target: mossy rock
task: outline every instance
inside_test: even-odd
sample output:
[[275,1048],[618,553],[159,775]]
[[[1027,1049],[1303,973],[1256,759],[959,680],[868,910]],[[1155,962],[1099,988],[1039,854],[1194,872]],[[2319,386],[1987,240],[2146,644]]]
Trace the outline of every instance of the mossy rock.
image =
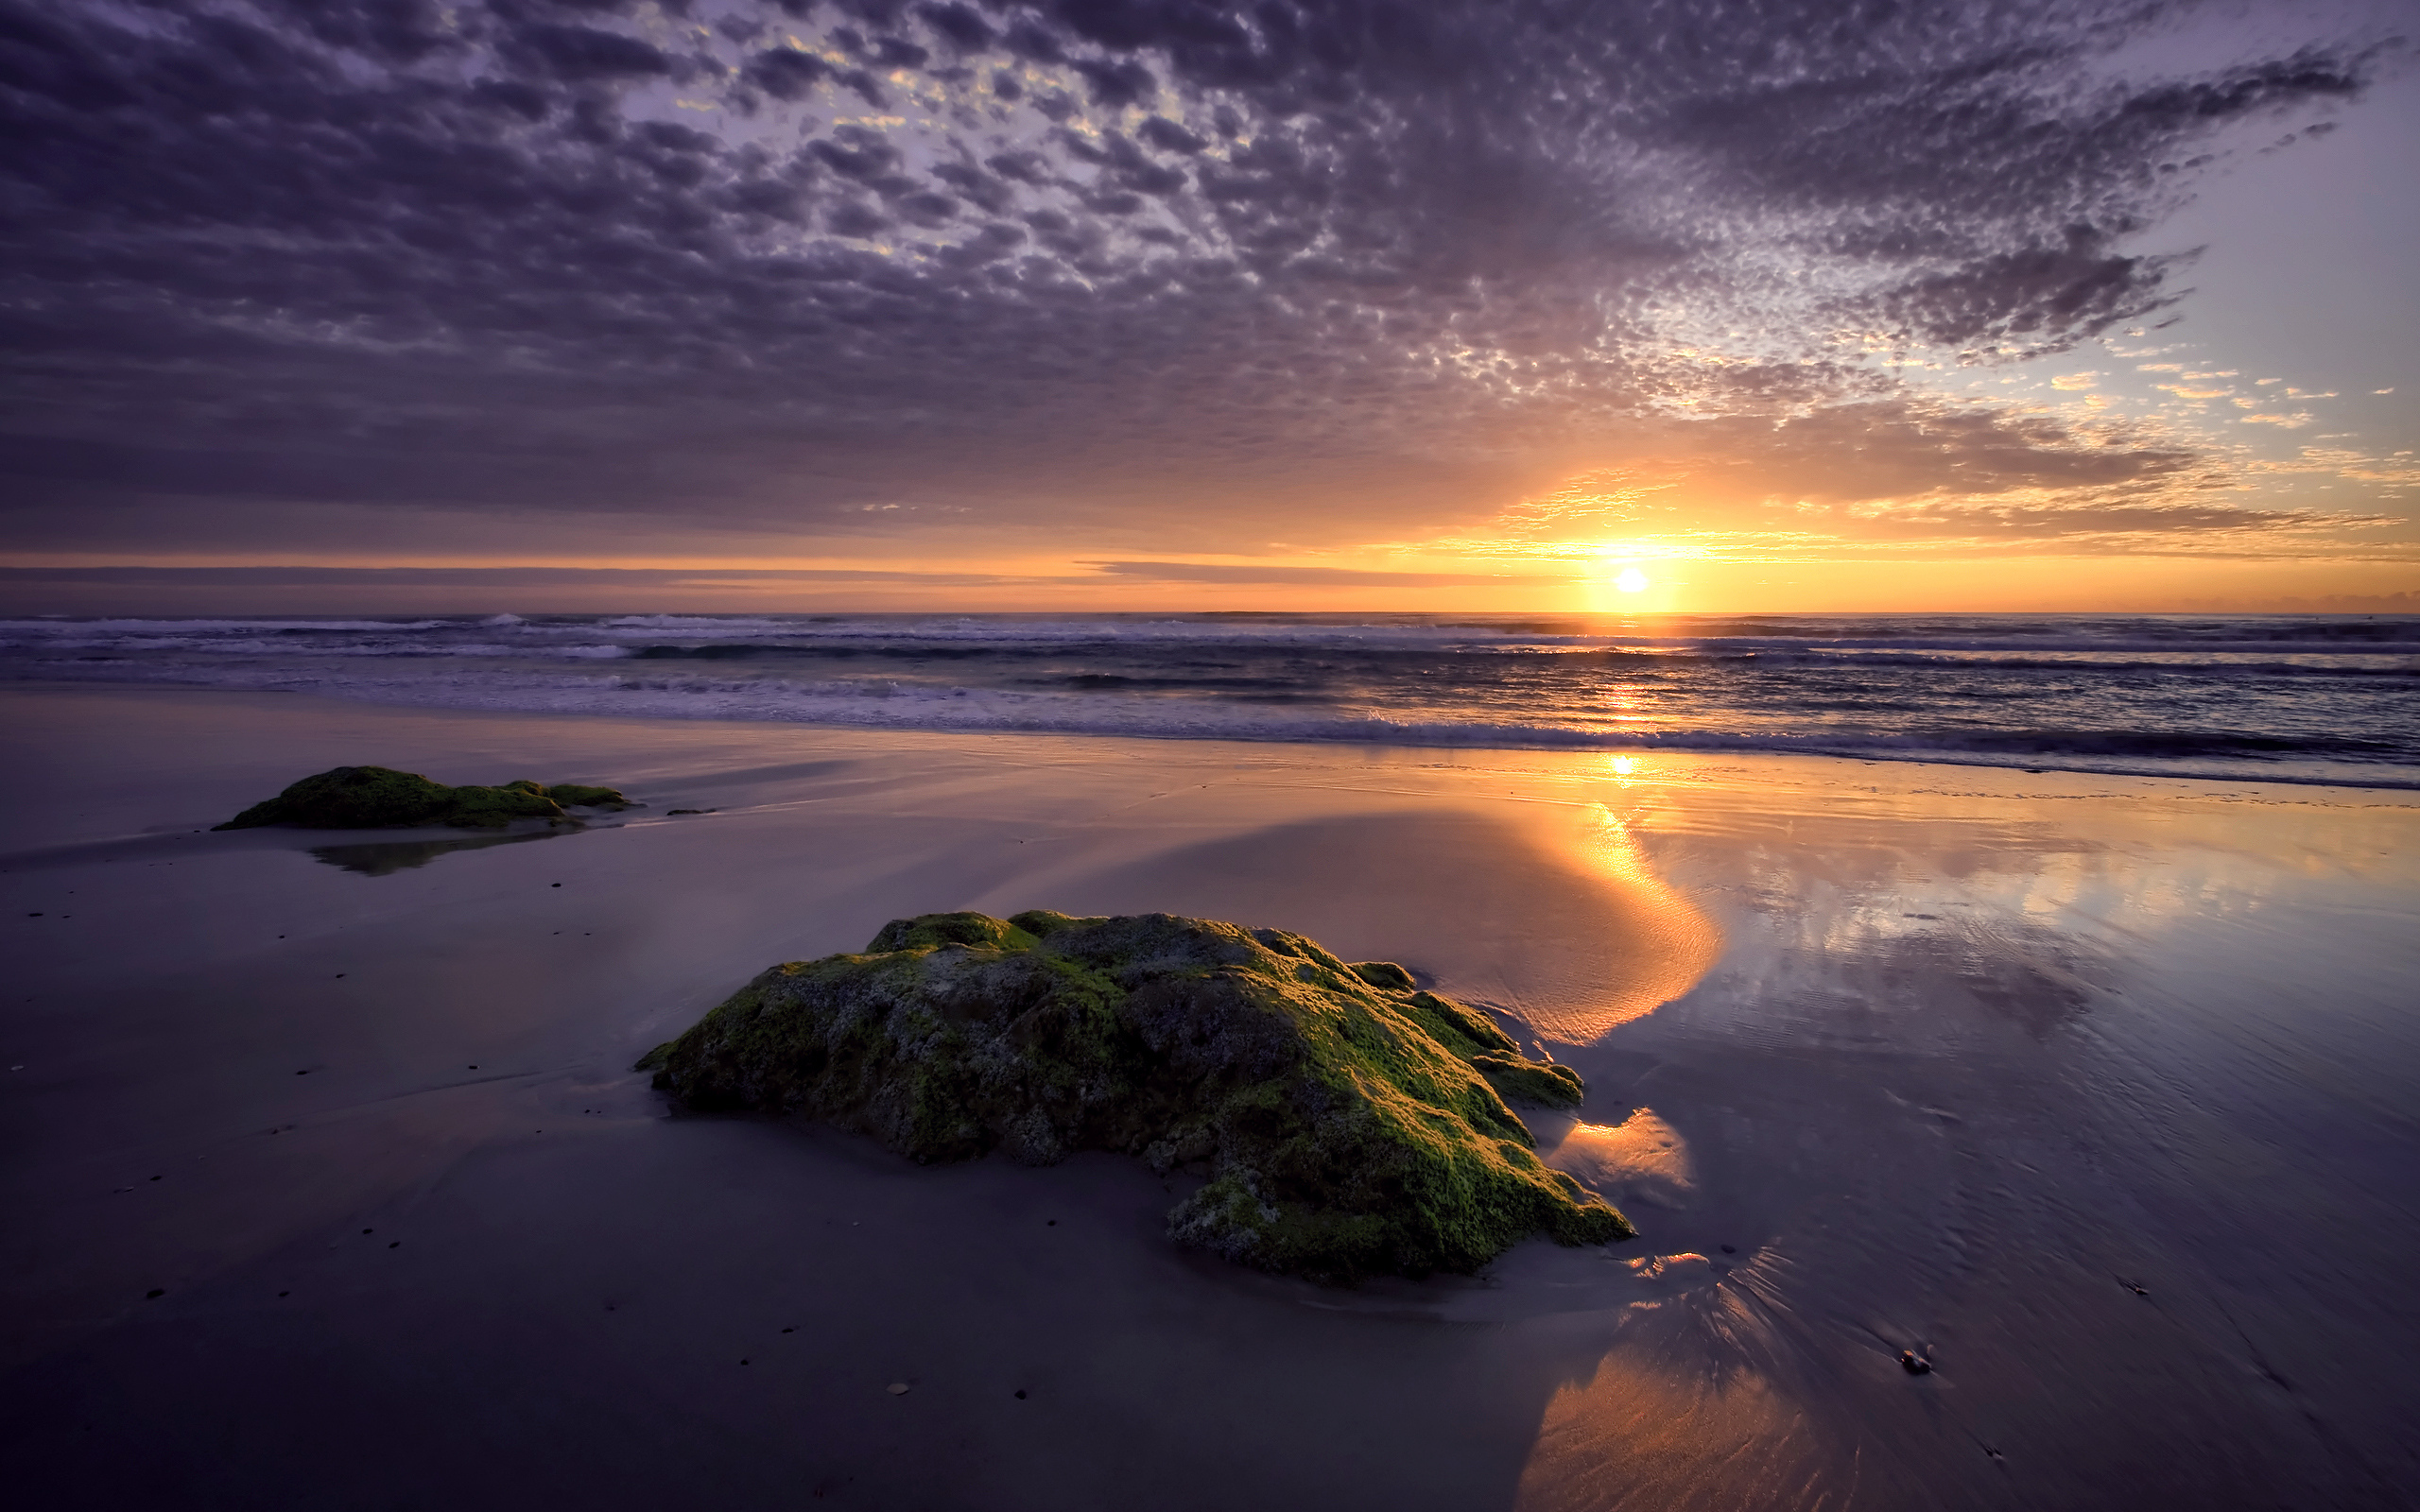
[[445,786],[419,774],[376,766],[342,766],[298,781],[273,799],[254,805],[216,829],[229,830],[279,825],[319,829],[353,829],[443,826],[466,828],[503,828],[518,818],[575,822],[564,812],[566,806],[627,807],[627,800],[614,789],[566,784],[550,787],[526,779],[496,786]]
[[804,1114],[869,1134],[918,1162],[965,1160],[997,1149],[1028,1163],[1051,1163],[1081,1148],[1134,1153],[1164,1173],[1181,1166],[1211,1179],[1168,1214],[1171,1236],[1237,1262],[1336,1283],[1381,1273],[1474,1272],[1521,1238],[1542,1231],[1565,1244],[1604,1244],[1634,1231],[1616,1210],[1536,1159],[1531,1139],[1504,1096],[1576,1104],[1582,1084],[1567,1069],[1530,1060],[1485,1015],[1421,989],[1389,962],[1350,966],[1299,935],[1165,915],[1086,919],[1037,911],[1004,920],[972,913],[931,915],[889,923],[863,953],[775,966],[640,1063],[662,1088],[700,1110],[745,1109]]

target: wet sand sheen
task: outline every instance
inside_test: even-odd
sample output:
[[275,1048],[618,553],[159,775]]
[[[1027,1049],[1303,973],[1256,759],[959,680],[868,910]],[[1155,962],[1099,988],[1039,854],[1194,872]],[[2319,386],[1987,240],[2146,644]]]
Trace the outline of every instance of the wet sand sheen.
[[[2394,797],[1793,761],[1644,761],[1624,780],[1600,758],[938,736],[423,713],[276,697],[103,690],[9,692],[9,790],[60,795],[0,818],[0,894],[23,984],[7,1014],[5,1312],[7,1443],[48,1505],[206,1500],[300,1507],[374,1495],[482,1504],[773,1504],[1235,1506],[2018,1505],[2107,1500],[2391,1506],[2417,1471],[2398,1260],[2420,1237],[2420,1154],[2401,1094],[2414,1070],[2415,808]],[[1619,1193],[1644,1237],[1606,1252],[1516,1248],[1489,1276],[1325,1293],[1175,1252],[1157,1231],[1170,1194],[1134,1160],[915,1169],[847,1137],[745,1120],[671,1120],[624,1066],[767,963],[859,946],[886,918],[949,906],[1189,912],[1283,925],[1514,1013],[1593,1089],[1573,1128],[1535,1121],[1542,1145]],[[623,827],[350,872],[309,855],[327,836],[190,835],[302,772],[352,760],[419,767],[445,780],[522,767],[627,786],[655,805]]]

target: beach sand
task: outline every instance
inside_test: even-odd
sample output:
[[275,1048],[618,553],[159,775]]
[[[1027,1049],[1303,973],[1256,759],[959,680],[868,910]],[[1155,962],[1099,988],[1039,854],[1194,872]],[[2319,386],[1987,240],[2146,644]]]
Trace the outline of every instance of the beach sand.
[[[0,932],[9,963],[0,1023],[0,1448],[20,1506],[1176,1508],[2407,1506],[2420,1477],[2420,1324],[2405,1273],[2420,1240],[2420,804],[2411,795],[1788,758],[1458,751],[952,735],[413,711],[268,695],[27,685],[0,692]],[[1169,1246],[1160,1217],[1183,1190],[1124,1157],[920,1168],[836,1131],[759,1118],[675,1117],[630,1064],[769,964],[857,948],[893,916],[1028,909],[1191,914],[1288,928],[1495,1009],[1591,1084],[1580,1119],[1534,1119],[1543,1149],[1626,1207],[1641,1238],[1602,1250],[1524,1244],[1483,1275],[1329,1290],[1241,1270]],[[399,765],[448,781],[617,784],[648,804],[575,834],[447,848],[446,836],[199,832],[302,775],[347,762]]]

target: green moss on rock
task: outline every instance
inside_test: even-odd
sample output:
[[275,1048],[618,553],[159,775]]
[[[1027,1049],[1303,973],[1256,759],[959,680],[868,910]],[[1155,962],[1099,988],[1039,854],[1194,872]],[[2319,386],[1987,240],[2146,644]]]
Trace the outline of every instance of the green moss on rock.
[[1080,1148],[1122,1151],[1212,1177],[1168,1215],[1171,1236],[1238,1262],[1337,1283],[1379,1273],[1473,1272],[1523,1236],[1542,1231],[1565,1244],[1602,1244],[1634,1232],[1617,1211],[1540,1162],[1504,1094],[1576,1103],[1580,1080],[1565,1069],[1530,1060],[1483,1014],[1413,988],[1409,974],[1385,962],[1349,966],[1302,936],[1165,915],[1084,919],[1036,911],[1003,920],[963,912],[890,922],[863,953],[775,966],[640,1064],[694,1108],[798,1112],[866,1133],[917,1161],[960,1160],[998,1149],[1029,1163],[1050,1163]]
[[1389,991],[1412,992],[1418,985],[1407,970],[1393,962],[1364,962],[1352,965],[1350,971],[1368,984]]
[[867,947],[868,954],[885,954],[957,944],[1006,950],[1024,949],[1036,942],[1036,936],[1011,921],[1005,921],[977,913],[958,912],[894,920],[885,926]]
[[627,800],[614,789],[563,784],[552,788],[524,778],[497,786],[445,786],[421,775],[377,766],[342,766],[301,780],[276,797],[250,808],[216,829],[228,830],[279,825],[321,829],[353,829],[441,826],[500,829],[520,818],[570,822],[564,806],[627,806]]

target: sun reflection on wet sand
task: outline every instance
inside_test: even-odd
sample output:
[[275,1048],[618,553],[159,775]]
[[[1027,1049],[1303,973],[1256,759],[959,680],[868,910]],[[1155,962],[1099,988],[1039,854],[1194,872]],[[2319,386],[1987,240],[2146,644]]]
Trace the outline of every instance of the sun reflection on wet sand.
[[1690,990],[1719,957],[1722,944],[1721,931],[1693,901],[1668,883],[1643,850],[1628,820],[1610,806],[1599,802],[1584,809],[1578,828],[1559,827],[1547,836],[1571,866],[1603,888],[1606,902],[1621,910],[1628,936],[1612,970],[1595,983],[1571,983],[1555,997],[1521,1005],[1522,1017],[1545,1040],[1573,1045],[1586,1044]]

